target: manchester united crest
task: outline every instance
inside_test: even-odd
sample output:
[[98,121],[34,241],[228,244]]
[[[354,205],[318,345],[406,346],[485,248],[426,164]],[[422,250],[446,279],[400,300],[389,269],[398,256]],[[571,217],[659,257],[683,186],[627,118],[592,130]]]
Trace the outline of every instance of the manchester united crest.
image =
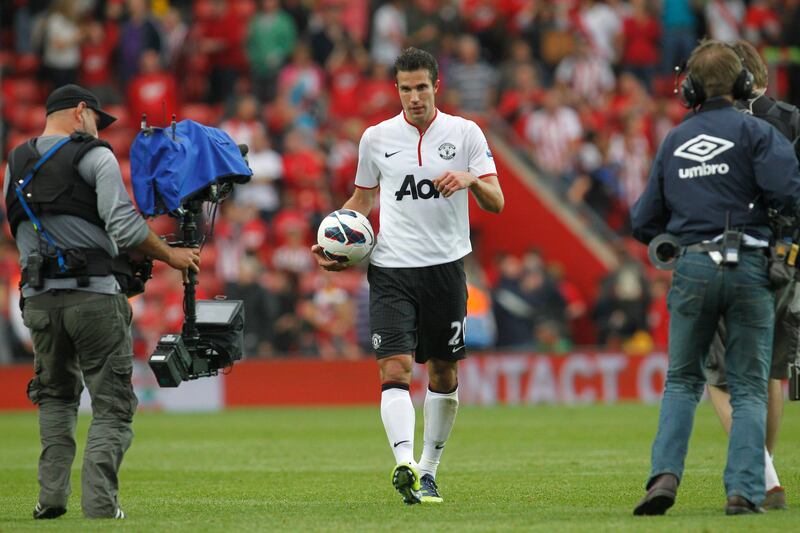
[[456,154],[456,148],[453,144],[445,142],[439,146],[438,151],[441,158],[446,160],[450,160],[454,158]]

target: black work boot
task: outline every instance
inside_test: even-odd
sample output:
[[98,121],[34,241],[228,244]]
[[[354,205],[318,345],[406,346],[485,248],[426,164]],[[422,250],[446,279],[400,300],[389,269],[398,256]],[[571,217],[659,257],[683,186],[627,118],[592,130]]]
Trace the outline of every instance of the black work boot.
[[33,519],[52,519],[57,518],[61,516],[67,512],[66,508],[60,507],[43,507],[38,501],[33,512]]
[[678,480],[676,476],[670,473],[666,473],[658,476],[651,484],[646,495],[636,506],[633,514],[637,516],[650,515],[663,515],[674,504],[677,492]]
[[731,515],[750,514],[759,513],[763,513],[765,512],[763,508],[754,504],[744,497],[736,495],[728,498],[725,508],[725,515]]

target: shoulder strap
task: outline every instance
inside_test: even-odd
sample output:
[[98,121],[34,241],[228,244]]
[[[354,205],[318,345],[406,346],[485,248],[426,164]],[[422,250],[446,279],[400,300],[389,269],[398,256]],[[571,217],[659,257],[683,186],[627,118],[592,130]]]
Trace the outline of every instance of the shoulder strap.
[[19,145],[10,152],[8,156],[9,174],[13,176],[14,169],[18,168],[23,169],[28,161],[33,158],[41,156],[35,148],[34,141],[36,139],[30,139],[23,144]]
[[15,192],[20,203],[37,232],[39,232],[56,251],[59,269],[63,271],[66,270],[66,264],[62,253],[60,249],[42,226],[41,223],[25,200],[25,196],[23,190],[30,182],[41,167],[45,163],[57,152],[65,145],[71,141],[72,137],[68,137],[59,141],[42,155],[41,157],[20,183],[14,184]]
[[780,111],[785,122],[789,125],[792,135],[790,139],[794,145],[796,144],[800,135],[800,108],[782,101],[777,101],[776,106]]
[[107,142],[85,133],[81,132],[75,132],[69,137],[74,141],[81,143],[81,145],[76,152],[73,161],[73,166],[77,165],[84,156],[93,148],[101,146],[113,151],[112,146]]
[[791,115],[793,106],[772,99],[760,98],[756,100],[757,107],[753,106],[753,111],[755,116],[769,123],[779,131],[780,133],[794,144],[800,131],[791,124]]

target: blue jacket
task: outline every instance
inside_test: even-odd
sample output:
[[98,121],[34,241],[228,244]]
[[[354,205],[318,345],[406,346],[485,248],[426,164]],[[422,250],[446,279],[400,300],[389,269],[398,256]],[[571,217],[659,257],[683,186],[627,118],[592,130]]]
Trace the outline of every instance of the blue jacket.
[[646,189],[630,212],[634,238],[646,244],[659,234],[666,232],[676,235],[683,246],[709,240],[724,232],[726,212],[730,212],[731,226],[759,239],[768,240],[772,237],[766,210],[769,206],[787,215],[800,214],[800,170],[791,144],[781,133],[767,122],[738,111],[725,98],[711,98],[699,110],[670,131],[660,146],[650,172]]

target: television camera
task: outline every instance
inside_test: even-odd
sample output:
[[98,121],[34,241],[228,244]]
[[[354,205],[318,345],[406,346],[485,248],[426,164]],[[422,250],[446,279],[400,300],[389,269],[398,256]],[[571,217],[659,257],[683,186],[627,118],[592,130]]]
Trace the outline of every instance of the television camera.
[[[141,128],[131,148],[131,172],[135,199],[143,216],[167,215],[179,219],[180,239],[167,244],[176,247],[201,247],[206,237],[200,229],[204,204],[209,203],[212,215],[211,232],[218,206],[231,195],[236,185],[248,182],[253,174],[246,162],[247,146],[235,144],[226,132],[187,120],[176,123],[174,115],[170,128],[149,127],[143,115]],[[161,387],[177,387],[182,381],[217,375],[220,370],[230,367],[242,357],[244,318],[243,301],[219,298],[212,300],[197,300],[195,287],[198,283],[196,273],[190,269],[184,285],[184,319],[181,332],[163,335],[149,358],[149,365]]]

